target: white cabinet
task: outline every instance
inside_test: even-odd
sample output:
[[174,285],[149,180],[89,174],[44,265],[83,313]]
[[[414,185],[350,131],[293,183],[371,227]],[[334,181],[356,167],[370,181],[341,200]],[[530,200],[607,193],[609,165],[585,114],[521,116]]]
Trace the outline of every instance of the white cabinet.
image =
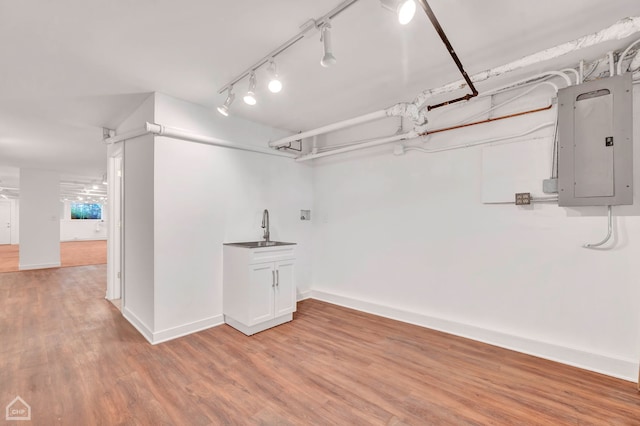
[[256,333],[292,320],[296,307],[295,264],[295,245],[291,244],[268,247],[259,247],[249,248],[226,243],[223,252],[223,311],[226,323],[247,335],[251,335]]

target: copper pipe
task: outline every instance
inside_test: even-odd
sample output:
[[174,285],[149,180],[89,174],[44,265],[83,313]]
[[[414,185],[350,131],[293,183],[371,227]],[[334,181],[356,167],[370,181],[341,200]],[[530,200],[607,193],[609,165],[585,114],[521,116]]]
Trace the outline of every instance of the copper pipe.
[[552,104],[548,105],[548,106],[526,111],[511,114],[474,122],[434,130],[430,131],[426,131],[418,134],[418,136],[425,136],[431,134],[443,132],[460,128],[462,128],[495,121],[521,116],[529,114],[543,111],[548,110],[552,108]]

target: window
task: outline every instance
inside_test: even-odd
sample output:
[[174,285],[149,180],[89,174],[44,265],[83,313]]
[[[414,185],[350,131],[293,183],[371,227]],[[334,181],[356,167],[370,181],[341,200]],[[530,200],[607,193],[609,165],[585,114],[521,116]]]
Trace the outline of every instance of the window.
[[102,219],[102,207],[100,204],[90,203],[71,203],[71,219]]

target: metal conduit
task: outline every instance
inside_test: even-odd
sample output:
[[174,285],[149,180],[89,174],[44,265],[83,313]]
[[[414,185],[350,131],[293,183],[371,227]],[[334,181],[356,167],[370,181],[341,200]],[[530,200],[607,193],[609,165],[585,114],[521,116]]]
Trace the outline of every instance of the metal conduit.
[[441,39],[466,82],[472,92],[473,93],[437,104],[427,106],[427,110],[429,111],[436,108],[444,106],[461,101],[470,99],[478,95],[478,92],[463,66],[435,15],[426,0],[419,0],[419,2]]
[[463,124],[444,128],[428,131],[423,132],[418,134],[420,136],[425,136],[431,134],[443,132],[460,128],[472,126],[480,124],[487,123],[520,116],[543,111],[551,109],[553,105],[548,105],[548,106],[516,113],[506,115],[487,119],[470,123]]
[[603,245],[609,241],[612,235],[612,207],[610,204],[608,207],[608,230],[607,234],[603,240],[597,243],[588,243],[583,245],[584,248],[595,248],[599,247]]

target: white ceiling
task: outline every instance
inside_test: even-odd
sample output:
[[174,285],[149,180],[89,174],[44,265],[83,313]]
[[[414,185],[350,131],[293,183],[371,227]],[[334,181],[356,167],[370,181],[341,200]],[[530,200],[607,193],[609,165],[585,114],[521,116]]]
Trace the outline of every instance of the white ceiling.
[[[225,96],[216,92],[236,75],[299,31],[299,26],[310,19],[320,17],[337,5],[340,0],[243,0],[227,1],[195,0],[97,0],[17,1],[1,0],[0,13],[0,166],[44,168],[99,179],[106,168],[106,149],[101,143],[103,127],[114,127],[151,92],[158,91],[212,108],[212,115]],[[257,71],[259,104],[252,108],[241,103],[241,92],[247,89],[246,79],[236,85],[237,98],[231,109],[231,113],[282,129],[303,130],[380,109],[401,101],[410,101],[420,92],[461,78],[423,11],[405,28],[397,24],[393,15],[380,7],[379,0],[360,0],[332,21],[336,65],[327,69],[320,67],[321,47],[318,33],[297,43],[276,59],[285,87],[279,95],[267,92],[264,69]],[[640,15],[640,0],[430,0],[431,5],[468,72],[472,74],[605,28],[622,18]]]

